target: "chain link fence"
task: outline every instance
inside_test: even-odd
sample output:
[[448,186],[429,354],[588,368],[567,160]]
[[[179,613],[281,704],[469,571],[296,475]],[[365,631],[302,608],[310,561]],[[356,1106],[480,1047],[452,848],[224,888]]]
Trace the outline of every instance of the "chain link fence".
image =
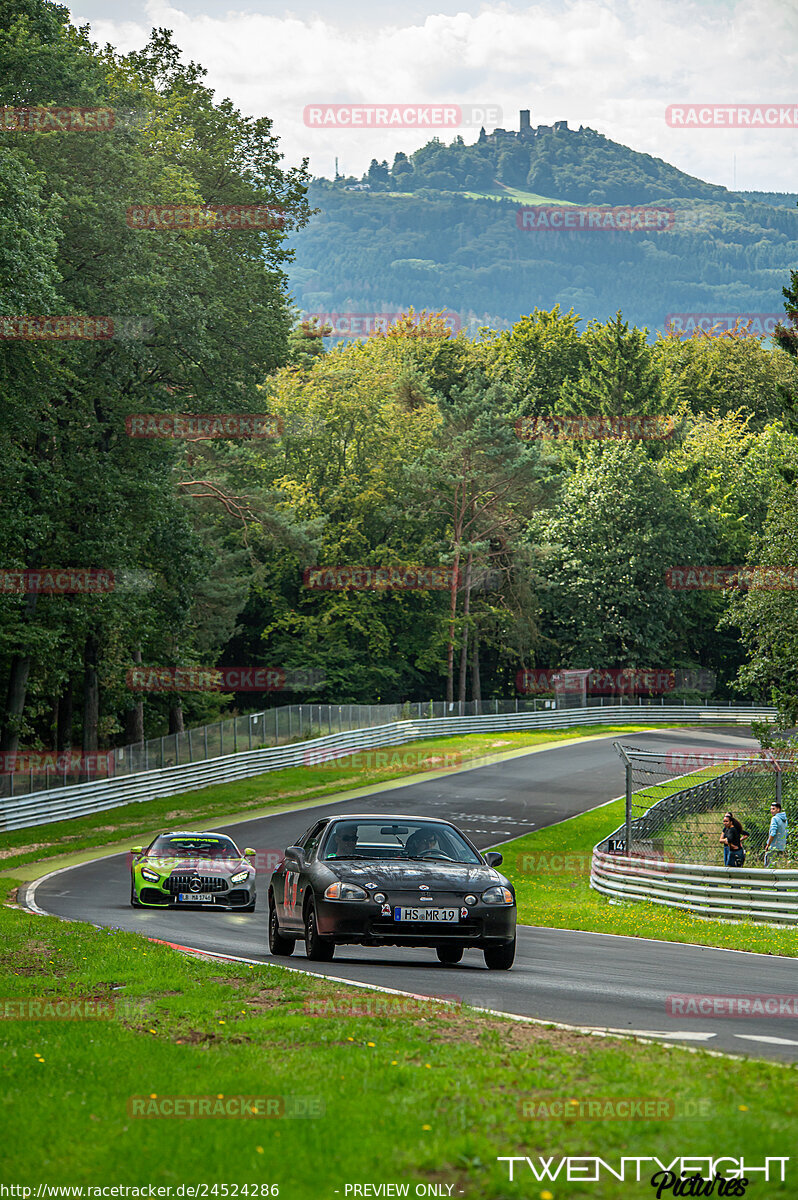
[[[798,761],[794,758],[774,756],[769,750],[758,753],[676,747],[664,753],[649,752],[615,744],[626,765],[627,820],[599,848],[608,852],[667,862],[712,866],[724,866],[723,814],[732,812],[749,836],[742,842],[746,852],[745,866],[798,868]],[[780,802],[790,825],[784,853],[766,852],[772,814],[770,808],[772,801]]]
[[[42,755],[47,761],[46,767],[25,767],[26,760],[40,753],[20,750],[18,766],[0,772],[0,797],[18,797],[42,791],[158,769],[197,763],[244,751],[290,744],[334,733],[380,726],[399,720],[417,720],[551,711],[571,707],[566,701],[539,697],[521,697],[512,699],[459,702],[433,701],[386,704],[298,704],[277,706],[258,712],[235,716],[179,733],[169,734],[110,749],[94,756],[73,752],[48,752]],[[660,696],[660,703],[637,696],[590,697],[589,710],[599,707],[676,707],[678,703]],[[751,702],[728,702],[729,709]],[[696,709],[697,705],[682,700],[681,706]]]

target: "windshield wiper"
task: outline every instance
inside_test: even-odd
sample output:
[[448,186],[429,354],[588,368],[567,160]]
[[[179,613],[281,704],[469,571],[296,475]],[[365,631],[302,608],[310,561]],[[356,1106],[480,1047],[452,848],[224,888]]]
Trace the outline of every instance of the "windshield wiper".
[[447,856],[438,856],[430,854],[424,854],[424,855],[402,856],[406,859],[417,861],[443,861],[463,865],[470,865],[461,860],[457,860]]
[[353,853],[354,854],[337,854],[326,858],[322,861],[330,861],[353,858],[363,859],[367,859],[371,856]]

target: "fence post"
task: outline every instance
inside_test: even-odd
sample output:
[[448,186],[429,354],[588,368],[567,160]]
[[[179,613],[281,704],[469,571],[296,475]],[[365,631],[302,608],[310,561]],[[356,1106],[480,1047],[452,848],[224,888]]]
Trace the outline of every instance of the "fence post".
[[279,745],[278,744],[279,732],[279,706],[276,706],[274,712],[275,710],[275,746]]
[[234,753],[237,753],[238,748],[237,741],[237,718],[234,715],[232,725],[233,723],[234,743]]
[[777,803],[781,806],[782,800],[782,770],[777,760],[776,765],[776,793],[775,798]]
[[220,756],[224,755],[223,754],[223,723],[220,719],[219,725],[220,739]]
[[187,732],[188,732],[189,763],[193,763],[192,731],[190,726]]
[[208,728],[207,724],[203,727],[204,741],[204,761],[208,761]]
[[162,735],[160,738],[160,767],[163,768],[165,764],[164,761],[164,738]]

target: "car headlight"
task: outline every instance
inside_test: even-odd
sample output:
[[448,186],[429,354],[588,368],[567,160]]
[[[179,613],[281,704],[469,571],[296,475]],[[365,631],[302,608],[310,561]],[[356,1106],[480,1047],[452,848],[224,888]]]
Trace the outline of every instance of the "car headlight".
[[237,884],[247,880],[250,874],[248,870],[242,870],[231,876],[230,882],[233,884]]
[[464,898],[464,903],[469,906],[476,905],[478,901],[477,896],[473,894],[467,894]]
[[330,900],[357,901],[369,899],[366,892],[362,887],[349,883],[337,881],[327,887],[324,893],[324,897]]
[[482,896],[483,903],[491,905],[497,905],[502,904],[509,905],[513,903],[513,896],[509,889],[501,886],[495,886],[486,890]]
[[160,876],[155,872],[148,868],[145,867],[141,869],[142,877],[149,881],[156,882],[160,882]]

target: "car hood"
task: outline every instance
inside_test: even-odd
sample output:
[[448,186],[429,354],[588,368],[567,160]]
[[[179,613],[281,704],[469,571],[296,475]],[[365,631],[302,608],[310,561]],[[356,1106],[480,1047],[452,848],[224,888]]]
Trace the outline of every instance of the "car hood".
[[156,870],[188,874],[193,873],[226,877],[238,872],[242,869],[251,865],[245,858],[206,859],[200,858],[148,857],[142,859],[139,866],[145,865]]
[[504,876],[492,868],[479,864],[466,864],[435,862],[386,862],[379,860],[349,863],[344,861],[324,863],[342,881],[355,883],[362,886],[369,882],[390,887],[413,887],[424,883],[431,887],[458,890],[483,890],[493,885],[509,883]]

